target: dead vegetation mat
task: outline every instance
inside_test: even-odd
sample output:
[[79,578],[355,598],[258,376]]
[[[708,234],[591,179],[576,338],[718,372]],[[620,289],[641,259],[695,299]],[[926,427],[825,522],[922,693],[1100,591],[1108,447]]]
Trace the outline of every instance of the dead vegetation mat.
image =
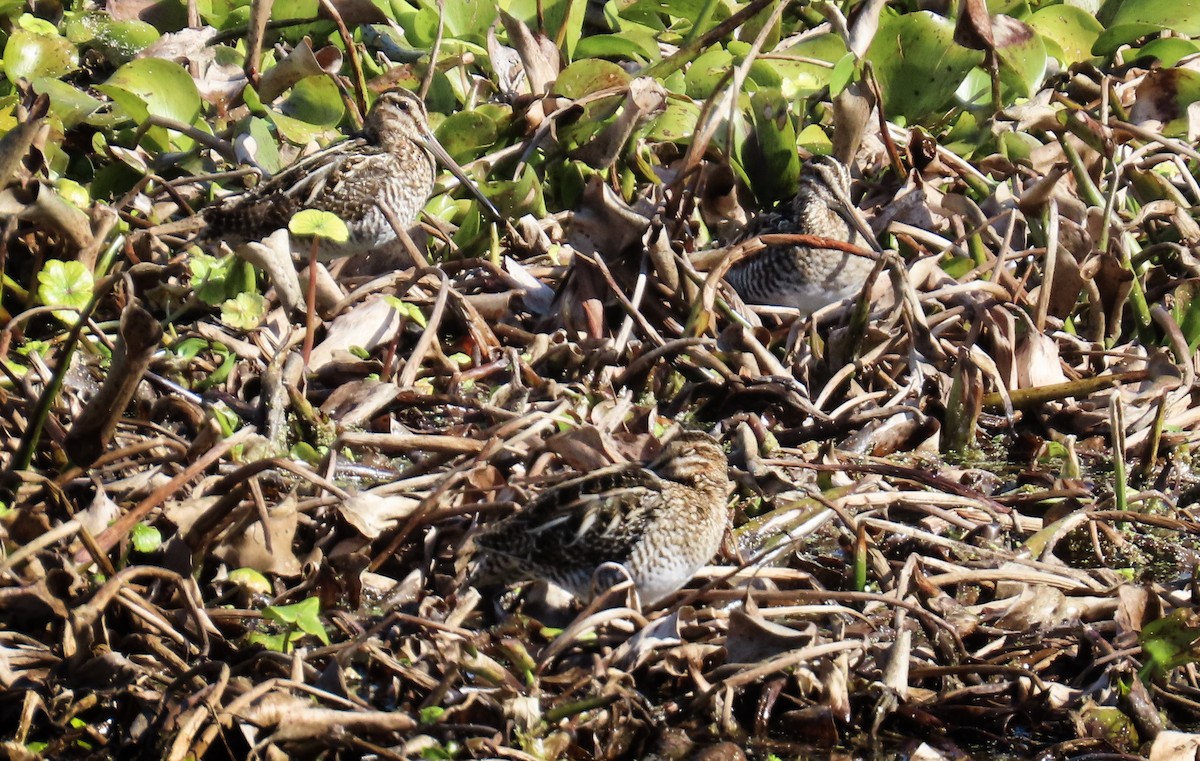
[[[895,172],[888,152],[910,136],[867,132],[859,156],[859,203],[891,243],[864,298],[807,316],[741,305],[719,274],[759,241],[696,258],[697,206],[729,204],[697,183],[722,168],[719,154],[662,152],[666,179],[624,191],[596,178],[572,213],[518,221],[489,252],[455,252],[430,229],[435,264],[334,270],[346,296],[326,309],[306,372],[300,359],[303,328],[272,301],[261,326],[237,330],[191,296],[184,241],[131,237],[122,266],[98,285],[91,321],[68,335],[40,307],[10,320],[1,337],[7,353],[27,339],[54,337],[58,348],[0,391],[9,497],[0,528],[0,706],[6,754],[14,758],[725,758],[902,752],[1087,758],[1160,749],[1200,719],[1195,575],[1198,522],[1189,453],[1200,419],[1188,303],[1199,234],[1183,206],[1157,199],[1135,218],[1081,200],[1076,174],[1048,179],[1054,156],[1020,167],[994,156],[986,173],[942,150],[919,172]],[[736,487],[726,545],[690,586],[654,609],[642,609],[620,587],[586,604],[561,602],[537,589],[479,591],[463,584],[463,551],[475,526],[507,514],[559,477],[653,454],[672,424],[715,431],[727,446]],[[1195,200],[1191,148],[1163,139],[1109,145],[1111,156],[1071,143],[1120,200],[1148,192],[1130,178],[1154,176]],[[144,380],[98,413],[94,397],[127,376]],[[996,119],[996,130],[1034,129],[1028,113]]]

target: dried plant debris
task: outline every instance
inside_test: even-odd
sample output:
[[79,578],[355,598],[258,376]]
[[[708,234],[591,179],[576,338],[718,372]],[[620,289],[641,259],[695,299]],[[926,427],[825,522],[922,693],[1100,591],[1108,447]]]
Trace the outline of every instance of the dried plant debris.
[[[1200,617],[1196,615],[1200,488],[1189,465],[1200,424],[1200,239],[1195,67],[1200,19],[1189,5],[1114,0],[1095,11],[1038,2],[998,14],[974,0],[954,9],[868,2],[844,9],[754,0],[745,4],[546,1],[533,5],[321,2],[317,19],[273,19],[269,2],[240,9],[113,0],[103,8],[9,15],[0,106],[0,743],[9,758],[536,758],[777,759],[819,757],[1192,758],[1200,746]],[[350,150],[380,94],[402,87],[462,176],[416,177],[421,195],[383,230],[388,246],[347,249],[328,267],[304,268],[318,239],[295,232],[272,192],[305,207],[303,168]],[[247,241],[227,240],[204,223],[226,198],[255,198],[274,222]],[[499,535],[526,554],[485,581],[475,571]],[[358,193],[355,214],[370,216],[395,200]],[[681,441],[707,442],[699,472]],[[347,178],[334,170],[318,179],[336,197]]]

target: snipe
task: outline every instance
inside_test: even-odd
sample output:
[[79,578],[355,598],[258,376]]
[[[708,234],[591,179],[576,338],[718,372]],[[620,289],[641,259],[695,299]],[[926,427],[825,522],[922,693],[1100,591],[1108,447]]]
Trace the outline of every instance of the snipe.
[[477,548],[471,576],[473,583],[509,583],[543,578],[586,600],[593,594],[593,577],[603,564],[621,564],[637,588],[643,604],[654,603],[683,586],[717,552],[728,521],[727,498],[731,488],[726,457],[716,440],[702,432],[683,432],[667,442],[658,458],[648,465],[624,464],[608,467],[565,482],[545,491],[519,513],[485,527],[475,538]]
[[[751,303],[795,307],[808,314],[830,303],[857,296],[874,264],[873,260],[834,249],[786,245],[769,247],[736,264],[725,277],[744,300]],[[788,207],[757,216],[742,233],[740,240],[766,234],[803,234],[822,237],[865,248],[870,231],[854,218],[849,200],[850,174],[845,165],[830,156],[813,156],[801,168],[798,192]]]
[[346,223],[351,237],[344,245],[322,241],[318,256],[327,259],[367,252],[394,242],[397,236],[384,211],[389,210],[398,224],[406,228],[414,221],[431,194],[436,173],[435,158],[454,173],[480,200],[486,210],[499,219],[499,214],[434,138],[429,128],[425,106],[417,96],[407,90],[399,89],[382,93],[368,113],[360,133],[306,157],[252,189],[205,210],[204,216],[209,227],[208,236],[235,241],[260,239],[285,226],[295,213],[308,208],[332,212]]

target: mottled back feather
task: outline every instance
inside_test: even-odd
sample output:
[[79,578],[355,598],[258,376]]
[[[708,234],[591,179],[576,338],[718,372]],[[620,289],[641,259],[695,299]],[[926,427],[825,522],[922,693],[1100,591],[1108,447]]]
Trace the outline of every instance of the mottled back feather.
[[324,253],[348,255],[393,241],[395,233],[377,206],[387,206],[403,226],[411,223],[429,198],[435,175],[435,162],[423,141],[428,129],[424,107],[414,94],[399,90],[382,94],[369,113],[362,131],[300,160],[251,189],[203,211],[209,226],[208,236],[253,240],[260,239],[285,226],[295,213],[306,208],[331,212],[346,222],[352,239],[339,250]]
[[[725,277],[744,300],[751,303],[791,306],[809,312],[833,302],[857,295],[873,265],[872,260],[834,249],[789,245],[768,247],[734,266]],[[797,194],[788,206],[756,216],[745,228],[738,240],[744,240],[764,234],[801,234],[823,237],[862,247],[865,242],[843,216],[843,200],[849,196],[850,175],[845,166],[832,157],[816,156],[806,162],[802,168]]]

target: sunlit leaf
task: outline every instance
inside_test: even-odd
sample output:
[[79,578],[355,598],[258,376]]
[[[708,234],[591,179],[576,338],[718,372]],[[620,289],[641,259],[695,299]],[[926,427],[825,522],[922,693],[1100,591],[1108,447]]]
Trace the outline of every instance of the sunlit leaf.
[[156,552],[162,546],[162,534],[157,528],[143,523],[138,523],[132,529],[130,538],[133,547],[137,552],[144,553]]
[[51,111],[62,122],[64,129],[70,129],[83,122],[103,106],[101,101],[58,79],[50,77],[40,77],[32,81],[32,86],[35,92],[49,95]]
[[316,209],[305,209],[292,216],[288,224],[289,232],[296,236],[313,236],[339,243],[346,243],[349,239],[349,231],[345,222],[333,213]]
[[555,92],[569,98],[579,98],[592,92],[625,85],[632,79],[625,70],[615,63],[598,59],[589,59],[576,62],[565,68],[554,85]]
[[[102,85],[98,85],[96,89],[110,96],[126,113],[129,118],[140,124],[151,114],[187,125],[194,125],[200,114],[200,96],[192,77],[178,64],[158,58],[144,58],[131,61],[120,68]],[[169,132],[163,128],[157,128],[148,133],[158,150],[185,149],[193,144],[192,140],[178,132]]]
[[993,19],[993,33],[995,37],[995,50],[999,59],[1001,80],[1019,97],[1029,97],[1040,85],[1045,75],[1047,64],[1046,49],[1041,37],[1029,25],[1007,16],[998,16]]
[[74,324],[78,318],[78,312],[87,305],[93,293],[94,281],[92,274],[81,262],[75,261],[49,260],[38,273],[37,278],[39,283],[38,294],[39,300],[48,306],[65,307],[70,309],[56,310],[52,313],[59,319],[69,324]]
[[1091,50],[1103,28],[1094,16],[1077,7],[1065,4],[1043,7],[1028,19],[1029,26],[1057,45],[1063,56],[1059,62],[1065,65],[1088,60],[1092,57]]
[[497,141],[497,128],[492,119],[477,111],[464,111],[453,114],[441,122],[434,134],[445,150],[457,161],[465,163],[478,157]]
[[14,29],[6,42],[3,55],[4,73],[10,82],[15,82],[21,79],[31,80],[43,77],[58,78],[78,68],[78,58],[75,47],[70,41],[56,34],[40,34],[24,29]]
[[953,41],[953,24],[947,19],[925,11],[900,16],[885,10],[877,33],[866,55],[871,62],[878,78],[888,114],[918,119],[936,115],[949,106],[959,85],[970,69],[982,62],[982,53],[962,47]]
[[256,594],[267,595],[271,594],[272,588],[270,581],[260,572],[251,568],[238,568],[228,573],[229,581],[240,586],[249,591]]
[[263,617],[268,620],[293,626],[305,633],[317,637],[323,644],[329,644],[329,638],[323,622],[320,617],[320,604],[318,598],[312,597],[291,605],[277,606],[268,606],[263,609]]
[[338,124],[345,112],[345,106],[337,86],[327,75],[317,75],[303,78],[293,86],[288,96],[280,106],[281,111],[288,117],[313,125],[324,127],[332,127]]
[[423,328],[427,327],[428,323],[427,319],[419,307],[411,303],[389,295],[384,297],[387,303],[400,314],[404,316],[415,324]]
[[267,309],[267,301],[265,297],[257,293],[243,292],[221,304],[221,321],[231,327],[243,330],[251,330],[259,326],[265,317]]

